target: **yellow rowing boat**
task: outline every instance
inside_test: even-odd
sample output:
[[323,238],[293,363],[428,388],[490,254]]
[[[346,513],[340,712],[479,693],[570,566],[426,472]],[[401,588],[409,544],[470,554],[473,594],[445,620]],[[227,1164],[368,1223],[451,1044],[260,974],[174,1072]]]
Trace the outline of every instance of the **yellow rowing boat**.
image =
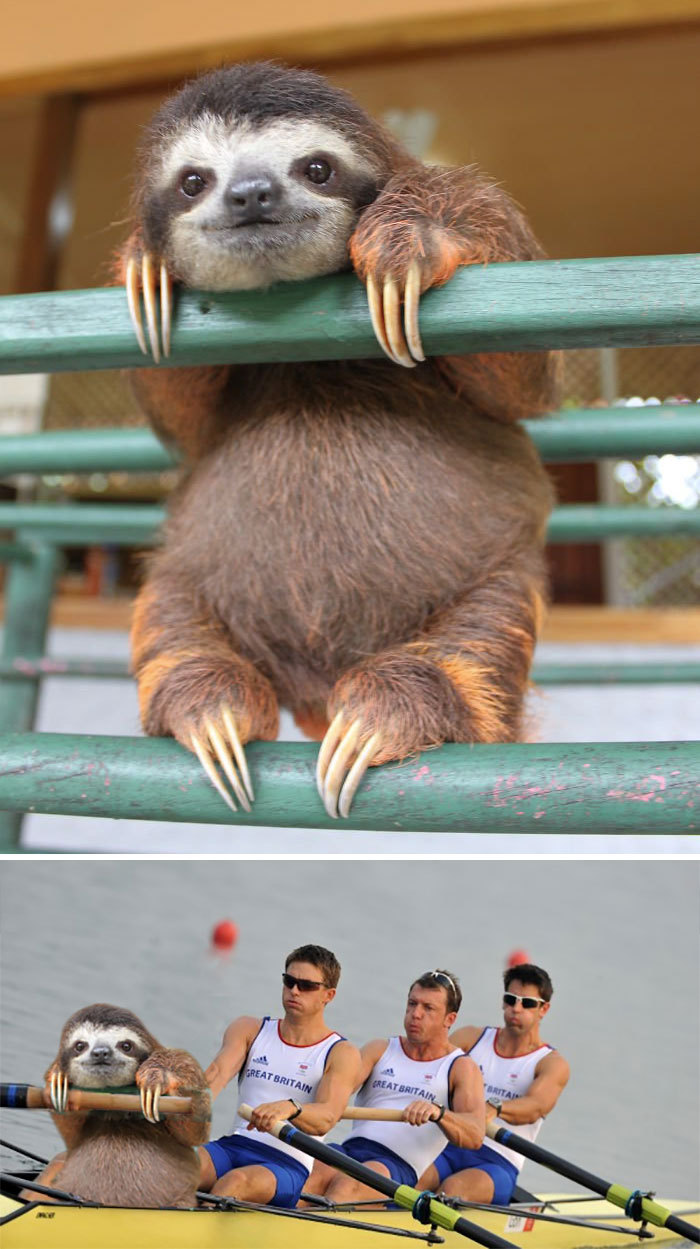
[[[3,1249],[253,1249],[364,1249],[391,1249],[401,1240],[445,1245],[452,1249],[470,1242],[454,1232],[438,1230],[436,1234],[415,1221],[408,1212],[359,1206],[337,1210],[282,1211],[239,1205],[227,1210],[208,1207],[192,1210],[94,1208],[45,1202],[27,1203],[9,1195],[0,1195],[0,1241]],[[639,1243],[639,1226],[604,1200],[569,1195],[543,1195],[534,1205],[513,1205],[508,1213],[468,1208],[463,1212],[476,1225],[508,1240],[519,1249],[621,1249]],[[666,1207],[700,1228],[700,1204],[666,1201]],[[681,1238],[664,1228],[652,1228],[653,1243],[682,1245]],[[573,1221],[562,1222],[532,1217],[538,1213]]]

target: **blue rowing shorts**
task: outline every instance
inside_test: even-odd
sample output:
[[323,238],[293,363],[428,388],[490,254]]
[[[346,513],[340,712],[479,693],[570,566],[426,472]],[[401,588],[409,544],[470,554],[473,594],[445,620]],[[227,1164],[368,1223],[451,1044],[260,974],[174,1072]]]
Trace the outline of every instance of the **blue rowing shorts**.
[[483,1144],[478,1150],[462,1148],[449,1144],[434,1162],[441,1183],[449,1176],[463,1170],[478,1169],[489,1175],[494,1185],[494,1194],[492,1200],[495,1204],[508,1205],[518,1178],[518,1171],[508,1160],[496,1151]]
[[332,1147],[364,1164],[369,1161],[377,1161],[386,1166],[392,1179],[399,1183],[414,1186],[417,1180],[416,1172],[409,1164],[395,1153],[374,1140],[353,1135],[340,1145],[334,1144]]
[[295,1207],[299,1199],[302,1189],[308,1178],[309,1172],[302,1164],[284,1152],[261,1142],[246,1139],[240,1132],[210,1142],[203,1146],[210,1155],[218,1178],[231,1170],[251,1165],[262,1165],[273,1173],[277,1182],[275,1194],[269,1204],[276,1207],[289,1208]]

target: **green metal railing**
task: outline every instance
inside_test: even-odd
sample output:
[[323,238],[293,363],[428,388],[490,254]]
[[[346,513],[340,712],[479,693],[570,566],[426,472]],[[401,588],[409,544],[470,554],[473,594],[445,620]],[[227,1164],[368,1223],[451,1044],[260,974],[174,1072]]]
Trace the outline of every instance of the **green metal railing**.
[[[351,818],[342,822],[343,829],[388,831],[606,833],[640,832],[685,833],[700,831],[700,803],[698,799],[698,755],[695,743],[653,743],[444,746],[406,764],[371,769],[354,801]],[[252,743],[245,749],[257,797],[251,812],[230,813],[206,778],[195,757],[171,739],[44,734],[0,734],[0,808],[85,816],[301,828],[339,828],[325,813],[313,782],[318,747],[312,743]]]
[[[460,269],[447,286],[427,292],[421,300],[421,335],[428,354],[555,348],[617,347],[700,343],[700,255],[510,263]],[[307,282],[282,284],[270,292],[203,293],[179,292],[174,316],[172,358],[157,367],[207,363],[380,357],[382,353],[371,329],[363,286],[351,273]],[[11,296],[0,302],[0,372],[14,373],[143,366],[144,360],[133,338],[123,289],[112,289]]]
[[[0,558],[8,562],[3,652],[0,661],[0,851],[17,849],[20,811],[292,827],[331,827],[312,784],[316,746],[254,743],[247,748],[258,794],[253,814],[229,815],[193,757],[171,740],[35,734],[32,729],[39,683],[45,675],[124,677],[126,665],[107,660],[52,660],[44,656],[50,602],[62,546],[100,543],[147,545],[154,541],[164,511],[155,505],[0,503],[0,527],[14,536],[0,544]],[[501,832],[695,832],[700,813],[700,742],[579,745],[444,746],[416,762],[370,770],[343,828]],[[182,291],[176,300],[171,361],[153,366],[136,349],[122,289],[17,296],[0,300],[0,372],[10,373],[236,362],[372,357],[381,355],[370,326],[364,290],[352,274],[259,292],[217,295]],[[700,256],[678,256],[506,264],[460,271],[444,289],[428,292],[421,302],[421,333],[428,353],[700,343]],[[554,414],[526,423],[544,459],[555,461],[700,451],[700,407],[668,404],[653,408],[593,409]],[[0,439],[0,474],[162,470],[177,463],[147,430],[87,431]],[[596,541],[608,537],[700,532],[699,514],[677,508],[569,506],[556,508],[549,528],[549,541]],[[700,664],[598,664],[538,666],[532,676],[541,682],[699,680]]]

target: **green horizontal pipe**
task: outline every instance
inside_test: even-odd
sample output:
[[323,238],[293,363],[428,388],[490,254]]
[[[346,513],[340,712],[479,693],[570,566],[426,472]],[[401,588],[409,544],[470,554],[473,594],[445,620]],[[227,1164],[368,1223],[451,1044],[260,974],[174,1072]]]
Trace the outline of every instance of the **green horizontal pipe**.
[[[577,684],[667,684],[700,682],[700,662],[687,661],[665,662],[623,662],[597,663],[583,661],[576,663],[536,663],[531,670],[531,679],[535,684],[546,685]],[[123,679],[131,676],[127,662],[109,659],[79,659],[60,657],[45,657],[38,660],[19,656],[11,659],[0,658],[0,677],[19,680],[28,677]]]
[[[616,457],[639,458],[647,454],[700,454],[700,404],[673,405],[665,404],[648,408],[569,409],[524,422],[544,460],[549,462],[585,460]],[[0,476],[21,473],[64,474],[119,471],[162,471],[178,464],[177,456],[163,446],[150,430],[142,428],[54,431],[31,435],[13,435],[0,438]]]
[[700,402],[682,405],[665,404],[641,408],[613,407],[602,409],[569,409],[533,420],[524,422],[545,462],[571,462],[610,458],[640,459],[648,454],[700,454]]
[[700,662],[687,661],[669,662],[620,662],[598,663],[583,661],[579,663],[550,663],[534,664],[530,674],[534,684],[553,685],[653,684],[700,683]]
[[194,756],[171,739],[42,734],[0,734],[0,809],[84,816],[304,828],[503,833],[688,833],[700,831],[700,743],[684,742],[445,746],[398,766],[394,764],[369,771],[355,797],[350,819],[335,822],[326,815],[314,785],[317,744],[253,743],[245,747],[256,795],[252,812],[229,813]]
[[[0,529],[11,530],[20,527],[61,545],[83,546],[104,543],[119,545],[148,545],[153,543],[158,529],[165,517],[165,509],[157,505],[143,505],[99,503],[57,504],[26,504],[0,503]],[[635,536],[653,538],[700,533],[700,511],[670,507],[654,508],[633,505],[619,506],[569,504],[556,507],[550,519],[547,537],[550,542],[595,542],[608,538]]]
[[[428,354],[488,351],[700,343],[700,254],[501,263],[460,269],[445,287],[427,292],[421,301],[421,335]],[[382,354],[372,331],[364,288],[353,273],[299,283],[281,283],[269,292],[206,293],[180,290],[175,299],[172,357],[158,367],[204,363],[377,357]],[[117,288],[7,296],[0,302],[0,373],[51,372],[142,366],[146,362],[135,342],[123,289]]]
[[683,509],[672,507],[655,508],[636,505],[622,506],[567,504],[555,508],[550,519],[547,535],[548,541],[554,543],[576,542],[580,543],[595,542],[605,539],[629,537],[658,538],[681,535],[700,535],[700,510]]
[[31,435],[13,435],[0,438],[0,476],[21,473],[66,474],[119,471],[160,471],[175,466],[179,462],[177,456],[169,452],[150,430],[145,428],[109,428],[111,429],[50,431]]

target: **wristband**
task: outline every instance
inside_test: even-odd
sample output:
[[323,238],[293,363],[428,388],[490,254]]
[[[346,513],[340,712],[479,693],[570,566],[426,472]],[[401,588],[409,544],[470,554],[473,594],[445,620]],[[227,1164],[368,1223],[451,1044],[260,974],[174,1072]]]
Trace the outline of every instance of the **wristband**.
[[293,1098],[286,1099],[289,1100],[295,1109],[293,1114],[289,1116],[287,1121],[289,1122],[297,1118],[302,1112],[303,1106]]

